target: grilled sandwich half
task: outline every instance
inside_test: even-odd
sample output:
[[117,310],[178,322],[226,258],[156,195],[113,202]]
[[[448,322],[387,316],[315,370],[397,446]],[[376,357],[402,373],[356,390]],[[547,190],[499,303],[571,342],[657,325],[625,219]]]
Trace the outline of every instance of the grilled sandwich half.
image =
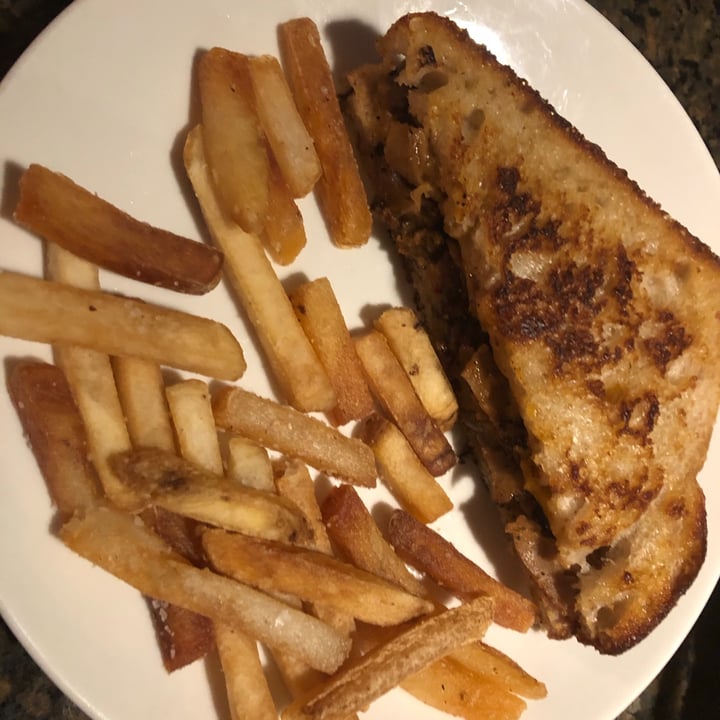
[[672,219],[594,145],[557,114],[539,94],[449,20],[429,12],[401,17],[379,42],[381,61],[352,72],[345,105],[371,183],[375,210],[405,262],[422,317],[460,397],[464,423],[491,495],[504,514],[506,529],[526,569],[547,630],[555,638],[574,636],[606,653],[621,653],[649,634],[692,582],[706,557],[705,499],[696,477],[705,460],[720,397],[720,261],[709,248]]

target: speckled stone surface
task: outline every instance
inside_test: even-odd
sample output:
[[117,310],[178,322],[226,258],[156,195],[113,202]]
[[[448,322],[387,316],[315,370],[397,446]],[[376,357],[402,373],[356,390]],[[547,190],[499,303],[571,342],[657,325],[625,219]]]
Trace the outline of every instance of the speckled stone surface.
[[[720,0],[591,0],[591,4],[625,35],[651,63],[677,96],[708,146],[716,164],[720,167]],[[622,715],[621,720],[702,720],[720,717],[720,587],[715,592],[695,627],[663,671],[643,694]],[[52,683],[31,659],[6,626],[0,623],[0,720],[82,720],[86,717]],[[0,0],[0,78],[42,28],[70,3],[66,0]]]

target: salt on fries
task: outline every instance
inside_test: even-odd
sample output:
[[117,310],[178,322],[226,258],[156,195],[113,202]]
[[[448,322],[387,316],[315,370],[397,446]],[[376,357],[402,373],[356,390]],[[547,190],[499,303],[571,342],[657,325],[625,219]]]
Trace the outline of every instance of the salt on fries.
[[301,459],[311,466],[328,474],[358,485],[374,487],[376,483],[375,460],[371,449],[361,440],[348,437],[332,427],[313,417],[299,412],[292,407],[280,404],[237,387],[228,387],[219,392],[214,399],[214,411],[216,424],[220,427],[252,439],[266,447],[287,455]]
[[135,587],[146,595],[184,607],[211,618],[215,622],[223,622],[238,628],[271,647],[281,648],[296,655],[309,665],[325,672],[334,672],[346,659],[350,646],[350,641],[319,620],[263,593],[205,569],[196,568],[170,550],[162,540],[130,514],[107,507],[101,507],[67,522],[60,530],[60,537],[67,546],[90,561]]
[[[308,240],[296,200],[314,189],[330,234],[338,247],[361,246],[369,237],[371,216],[316,25],[305,17],[278,28],[286,74],[278,59],[213,48],[201,56],[198,66],[202,122],[187,135],[183,160],[215,248],[139,222],[56,172],[33,164],[24,175],[15,220],[47,239],[48,281],[0,271],[0,333],[53,344],[59,366],[24,361],[11,369],[8,388],[59,513],[61,539],[73,550],[148,596],[166,669],[172,671],[218,648],[232,720],[267,720],[278,715],[257,645],[269,650],[293,699],[281,717],[351,720],[379,695],[399,685],[428,705],[473,720],[487,714],[501,720],[517,719],[527,699],[544,697],[545,687],[502,653],[480,642],[491,620],[524,631],[534,620],[534,605],[486,575],[425,524],[453,507],[438,478],[457,461],[443,433],[456,421],[457,402],[430,343],[409,308],[392,308],[381,314],[371,331],[353,339],[328,277],[303,282],[288,295],[272,265],[292,263]],[[216,285],[221,265],[261,347],[282,396],[280,403],[231,385],[215,388],[199,377],[167,383],[163,365],[227,382],[239,379],[246,368],[241,347],[227,328],[210,320],[101,291],[97,265],[170,289],[199,294]],[[410,516],[393,514],[385,536],[353,485],[374,488],[378,473]],[[462,603],[449,610],[436,600],[429,578],[454,593]],[[361,422],[361,438],[336,428],[351,421]],[[307,466],[326,476],[318,484]],[[315,492],[330,485],[322,504]]]

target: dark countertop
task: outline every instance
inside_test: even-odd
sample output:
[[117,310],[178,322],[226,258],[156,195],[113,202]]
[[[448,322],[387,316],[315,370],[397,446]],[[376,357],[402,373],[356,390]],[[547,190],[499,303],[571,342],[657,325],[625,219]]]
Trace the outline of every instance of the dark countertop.
[[[720,167],[720,0],[590,0],[646,57],[674,92],[695,124],[710,150],[716,164]],[[694,720],[717,717],[720,704],[720,585],[690,634],[662,673],[622,716],[621,720]],[[0,720],[82,720],[86,718],[48,679],[29,657],[5,625],[0,623]],[[69,0],[0,0],[0,78],[32,39],[67,4]]]

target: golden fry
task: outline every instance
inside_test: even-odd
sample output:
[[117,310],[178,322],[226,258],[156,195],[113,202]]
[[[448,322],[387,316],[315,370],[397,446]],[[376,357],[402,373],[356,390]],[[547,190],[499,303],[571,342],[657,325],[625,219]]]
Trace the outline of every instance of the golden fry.
[[96,290],[89,290],[3,270],[0,274],[0,334],[33,341],[62,345],[76,345],[112,355],[130,355],[221,379],[234,380],[240,377],[246,368],[241,347],[227,328],[215,321],[130,298],[122,297]]
[[458,403],[452,388],[429,338],[413,310],[406,307],[394,307],[386,310],[376,319],[375,326],[386,338],[390,347],[407,374],[420,400],[429,414],[437,423],[442,430],[449,430],[457,419]]
[[433,662],[460,646],[481,639],[491,622],[492,612],[492,599],[481,598],[455,608],[427,617],[385,643],[375,648],[325,681],[308,696],[294,702],[282,712],[282,720],[342,720],[351,713],[364,710],[368,704]]
[[310,602],[332,607],[345,614],[373,625],[395,625],[431,611],[434,606],[427,601],[407,593],[397,586],[321,552],[217,530],[208,530],[203,537],[204,546],[213,566],[220,572],[269,593],[287,593]]
[[308,18],[297,18],[279,25],[279,39],[284,65],[298,110],[313,140],[322,168],[322,174],[315,186],[319,204],[334,242],[341,247],[355,247],[367,242],[373,224],[364,187],[337,98],[332,75],[321,42],[317,26]]
[[215,46],[201,57],[198,67],[198,76],[205,150],[215,191],[225,212],[247,232],[261,233],[270,205],[268,189],[269,167],[264,135],[257,116],[247,56]]
[[267,139],[286,183],[293,196],[297,198],[302,197],[309,193],[320,176],[322,171],[313,141],[299,114],[279,61],[271,55],[262,55],[250,58],[250,75],[255,94],[258,114]]
[[451,510],[453,503],[437,480],[430,473],[420,460],[404,434],[390,421],[378,415],[371,419],[367,424],[364,431],[364,438],[374,452],[379,476],[401,506],[423,523],[430,523]]
[[434,477],[443,474],[456,464],[456,457],[449,443],[440,429],[430,416],[420,401],[406,373],[390,348],[386,339],[380,332],[373,330],[355,338],[355,346],[365,370],[372,391],[388,415],[403,433],[423,464]]
[[98,508],[81,517],[76,516],[61,527],[60,536],[64,543],[75,552],[141,591],[145,595],[183,607],[222,623],[235,627],[273,648],[279,648],[295,655],[312,667],[329,673],[335,671],[344,661],[349,651],[350,642],[321,621],[250,587],[216,574],[207,569],[198,569],[170,551],[163,541],[129,514],[109,508]]
[[330,419],[338,425],[367,417],[374,411],[374,402],[368,386],[364,371],[330,282],[325,276],[302,284],[290,292],[290,298],[300,323],[324,366],[335,391],[338,402],[329,414]]
[[203,152],[202,129],[196,126],[188,135],[184,150],[185,167],[194,189],[213,240],[225,253],[225,268],[229,279],[257,335],[274,376],[288,400],[294,407],[304,411],[327,411],[335,405],[335,395],[326,373],[298,321],[287,296],[258,238],[243,231],[225,215],[217,202]]
[[301,459],[311,466],[328,474],[359,485],[374,487],[376,480],[375,460],[371,449],[360,440],[347,437],[334,428],[313,417],[299,412],[293,408],[261,397],[237,387],[228,387],[219,392],[214,399],[214,411],[216,424],[222,428],[252,439],[263,446],[289,456]]

